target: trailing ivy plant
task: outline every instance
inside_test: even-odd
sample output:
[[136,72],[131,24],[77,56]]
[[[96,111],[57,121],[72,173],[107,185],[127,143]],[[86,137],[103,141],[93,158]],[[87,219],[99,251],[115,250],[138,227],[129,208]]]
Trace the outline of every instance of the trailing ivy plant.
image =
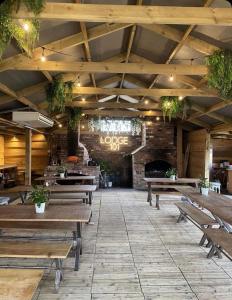
[[226,99],[231,100],[232,98],[232,50],[227,49],[229,50],[220,50],[216,51],[206,59],[206,62],[209,67],[208,79],[208,83],[209,87],[215,88],[219,91],[220,95]]
[[61,113],[65,111],[65,104],[72,101],[73,93],[74,82],[70,81],[64,82],[62,77],[57,78],[54,78],[54,79],[49,85],[46,92],[47,94],[48,109],[52,114],[52,112]]
[[16,21],[12,19],[12,14],[16,12],[19,8],[22,3],[27,7],[28,11],[32,12],[36,16],[42,11],[46,0],[7,0],[0,4],[0,33],[1,31],[0,40],[0,59],[11,40],[13,38],[15,39],[20,49],[25,50],[28,55],[31,55],[32,51],[34,48],[35,44],[38,40],[39,36],[39,22],[36,18],[33,20],[22,20],[22,24],[27,24],[28,28],[28,31],[24,30],[20,23],[16,23]]
[[71,130],[76,130],[78,125],[78,123],[80,120],[82,116],[82,108],[78,107],[67,107],[66,112],[67,112],[68,124],[68,128],[73,129]]
[[161,108],[163,113],[164,121],[167,116],[169,120],[170,122],[172,118],[176,118],[178,114],[183,113],[184,111],[184,102],[179,100],[177,96],[165,96],[161,97]]

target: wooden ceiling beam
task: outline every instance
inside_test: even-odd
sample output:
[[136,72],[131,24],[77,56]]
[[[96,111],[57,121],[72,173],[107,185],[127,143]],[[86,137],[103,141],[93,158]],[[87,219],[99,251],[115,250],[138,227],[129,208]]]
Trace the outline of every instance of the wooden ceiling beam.
[[[46,49],[44,49],[44,54],[42,47],[37,47],[33,52],[32,56],[34,60],[39,60],[42,54],[46,57],[53,54],[58,51],[58,52],[68,48],[83,44],[85,40],[82,32],[51,42],[42,46]],[[103,25],[96,26],[87,30],[88,42],[96,39],[125,28],[131,26],[131,24],[101,24]],[[29,58],[23,54],[17,54],[1,61],[0,66],[0,72],[6,71],[13,65],[17,65],[24,62],[28,62]]]
[[215,133],[223,131],[232,131],[232,124],[218,124],[220,125],[212,126],[210,129],[210,133]]
[[[200,25],[231,26],[232,22],[232,8],[219,8],[197,7],[186,7],[164,6],[142,6],[130,5],[128,10],[125,5],[84,4],[62,3],[49,3],[47,2],[42,12],[36,18],[43,20],[63,20],[68,21],[91,22],[125,23],[158,24],[178,24],[191,25],[193,24]],[[25,6],[21,6],[17,12],[13,14],[13,18],[20,19],[35,18],[35,15],[27,10]]]
[[119,73],[142,74],[157,74],[168,75],[172,74],[183,75],[207,75],[208,71],[207,66],[203,65],[178,65],[170,64],[172,65],[158,64],[148,64],[126,63],[118,63],[96,62],[75,62],[53,61],[39,62],[41,61],[31,61],[26,63],[22,63],[16,66],[13,65],[8,69],[13,70],[36,71],[46,71],[61,72],[96,73]]
[[146,105],[143,103],[135,103],[115,102],[110,102],[108,101],[103,103],[89,100],[87,101],[73,101],[72,104],[68,104],[67,106],[76,107],[89,108],[93,109],[100,108],[106,108],[123,109],[132,108],[137,109],[152,110],[156,110],[160,109],[160,108],[159,104],[155,103],[150,103]]
[[107,116],[120,117],[127,117],[146,116],[160,116],[160,117],[162,116],[162,112],[158,111],[149,111],[151,110],[145,111],[138,111],[120,110],[115,109],[108,110],[102,109],[104,110],[95,109],[97,110],[91,110],[85,109],[87,110],[83,110],[83,113],[87,115]]
[[210,94],[200,89],[161,89],[155,88],[151,89],[139,88],[128,89],[124,88],[103,88],[83,87],[74,87],[73,90],[73,94],[86,95],[91,95],[95,94],[104,95],[118,95],[139,96],[157,97],[166,96],[183,96],[210,97],[215,96],[214,94]]

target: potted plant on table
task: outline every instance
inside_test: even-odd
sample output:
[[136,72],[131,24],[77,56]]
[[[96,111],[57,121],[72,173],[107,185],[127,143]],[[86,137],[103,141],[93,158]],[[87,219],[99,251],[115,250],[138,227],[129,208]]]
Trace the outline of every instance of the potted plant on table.
[[202,195],[207,196],[208,196],[210,184],[208,180],[208,178],[201,178],[200,181],[199,185],[200,187],[200,191]]
[[165,174],[166,176],[167,177],[171,179],[171,180],[175,180],[176,178],[177,172],[175,168],[171,168],[167,170]]
[[59,172],[60,178],[65,178],[66,167],[64,165],[60,165],[57,169],[58,174]]
[[35,205],[36,214],[37,213],[44,213],[45,209],[45,204],[48,200],[49,196],[48,197],[48,192],[44,187],[38,186],[34,186],[29,198]]

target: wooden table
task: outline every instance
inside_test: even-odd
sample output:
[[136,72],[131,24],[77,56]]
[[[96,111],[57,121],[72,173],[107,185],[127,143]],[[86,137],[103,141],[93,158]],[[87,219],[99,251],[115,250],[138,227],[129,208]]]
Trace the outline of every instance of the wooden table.
[[[89,199],[89,203],[91,206],[92,202],[92,193],[96,190],[97,186],[95,185],[52,185],[54,186],[49,186],[45,188],[51,193],[85,193],[88,195]],[[27,194],[33,190],[33,187],[29,185],[21,185],[8,189],[7,189],[0,191],[0,194],[3,194],[18,193],[21,199],[22,203],[25,203],[26,197],[27,199]]]
[[34,294],[43,275],[43,270],[27,269],[7,269],[3,268],[5,269],[0,269],[0,299],[5,300],[31,300]]
[[190,187],[186,187],[178,186],[180,187],[176,187],[176,189],[191,200],[191,201],[196,203],[202,207],[208,210],[214,215],[218,217],[224,221],[232,225],[232,199],[230,199],[222,195],[215,192],[209,192],[208,196],[201,195],[198,189]]
[[[192,178],[179,178],[175,180],[171,180],[170,178],[144,178],[144,181],[147,183],[148,189],[147,203],[148,201],[152,206],[152,189],[155,188],[175,188],[174,185],[183,185],[190,184],[194,184],[196,188],[197,187],[200,181],[200,179]],[[157,205],[156,206],[159,210],[159,205]],[[170,187],[169,185],[173,185],[173,186]],[[162,187],[161,185],[166,185]]]
[[85,176],[81,175],[79,176],[68,176],[64,178],[62,178],[59,176],[44,176],[34,179],[37,181],[43,181],[47,182],[52,181],[82,181],[80,182],[84,183],[88,182],[89,184],[93,184],[96,177],[94,176],[87,175]]
[[18,223],[22,222],[24,229],[25,227],[25,223],[28,223],[30,229],[30,222],[33,228],[34,222],[48,223],[50,224],[54,223],[55,228],[57,222],[62,223],[76,223],[76,229],[74,235],[76,239],[76,244],[80,247],[76,249],[75,270],[77,270],[79,265],[79,256],[82,250],[81,239],[81,227],[82,223],[87,223],[91,216],[91,210],[88,206],[83,206],[78,209],[76,205],[48,205],[48,206],[43,214],[36,214],[34,205],[11,205],[7,206],[1,207],[0,212],[0,222],[12,223],[16,222]]

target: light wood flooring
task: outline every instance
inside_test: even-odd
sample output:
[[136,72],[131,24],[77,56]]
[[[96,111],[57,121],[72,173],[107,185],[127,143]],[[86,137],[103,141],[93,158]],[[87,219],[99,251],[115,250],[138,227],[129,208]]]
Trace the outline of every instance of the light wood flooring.
[[209,249],[197,246],[202,234],[191,222],[177,224],[178,210],[173,204],[178,198],[161,198],[160,205],[162,210],[158,211],[154,207],[150,207],[146,201],[147,192],[122,189],[112,189],[110,190],[98,191],[94,194],[93,207],[93,219],[94,225],[85,225],[83,229],[83,253],[79,272],[73,272],[73,257],[64,262],[64,279],[57,295],[54,290],[54,275],[52,271],[46,272],[35,297],[36,300],[119,300],[127,299],[132,300],[151,300],[155,299],[170,300],[191,300],[195,299],[206,300],[232,300],[232,262],[223,256],[221,260],[217,258],[207,259],[206,255]]

